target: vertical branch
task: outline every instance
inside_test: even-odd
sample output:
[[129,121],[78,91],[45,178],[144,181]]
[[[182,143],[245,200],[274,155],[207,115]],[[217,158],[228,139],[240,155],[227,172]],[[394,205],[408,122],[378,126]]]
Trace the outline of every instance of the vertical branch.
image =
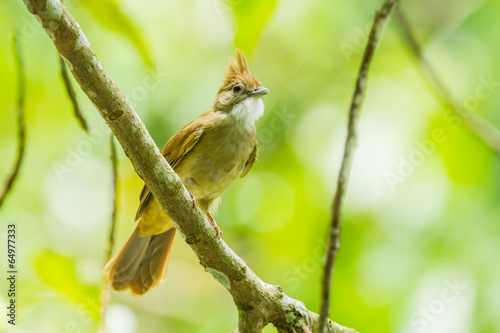
[[335,260],[340,247],[341,211],[343,197],[346,189],[355,150],[357,143],[357,124],[366,90],[367,78],[369,69],[374,52],[385,28],[386,22],[393,8],[398,1],[396,0],[385,0],[381,7],[376,13],[365,49],[349,111],[348,125],[343,158],[337,181],[337,186],[332,208],[332,214],[326,258],[322,283],[320,318],[318,325],[318,333],[322,333],[327,331],[327,323],[330,304],[331,285],[334,271]]
[[[117,192],[118,182],[118,161],[114,139],[114,135],[110,134],[110,146],[112,166],[112,180],[113,188],[111,221],[108,239],[107,240],[107,245],[104,258],[104,266],[111,258],[115,240],[115,232],[118,198]],[[99,332],[105,332],[106,321],[105,318],[110,297],[110,293],[107,281],[107,276],[103,273],[101,285],[101,304],[100,313]]]
[[113,186],[113,203],[111,219],[111,224],[108,239],[108,245],[106,253],[105,262],[107,263],[111,258],[113,252],[114,242],[114,234],[115,230],[118,200],[117,190],[118,184],[118,162],[116,148],[113,133],[110,136],[110,147],[112,164]]
[[1,207],[7,196],[12,189],[15,182],[20,171],[21,165],[24,158],[25,146],[25,122],[24,118],[25,102],[25,78],[24,67],[22,59],[21,46],[17,37],[17,32],[14,32],[12,42],[12,49],[17,75],[17,110],[18,132],[18,148],[17,155],[14,167],[0,195],[0,207]]
[[63,79],[68,96],[70,99],[73,106],[74,114],[83,130],[88,133],[88,126],[86,121],[82,113],[77,100],[76,95],[71,83],[64,60],[61,56],[59,56],[61,75]]
[[442,80],[424,55],[422,49],[413,32],[409,21],[402,8],[397,13],[396,18],[401,30],[401,32],[411,51],[415,57],[419,62],[425,78],[427,82],[436,96],[443,104],[451,109],[461,117],[472,132],[481,140],[493,150],[500,154],[500,130],[478,114],[473,112],[465,112],[455,107],[456,102]]

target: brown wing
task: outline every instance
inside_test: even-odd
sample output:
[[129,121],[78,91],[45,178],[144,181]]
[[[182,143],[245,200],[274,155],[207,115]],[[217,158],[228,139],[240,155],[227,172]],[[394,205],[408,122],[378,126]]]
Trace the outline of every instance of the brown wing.
[[[169,140],[165,146],[161,151],[163,155],[172,168],[175,170],[175,168],[185,155],[196,145],[203,133],[204,129],[203,122],[200,121],[203,115],[187,125]],[[140,203],[135,218],[136,222],[141,216],[153,196],[150,190],[149,190],[145,184],[140,195]]]
[[256,159],[257,155],[258,147],[257,142],[245,165],[244,168],[241,173],[240,176],[240,178],[242,178],[249,172],[253,165]]

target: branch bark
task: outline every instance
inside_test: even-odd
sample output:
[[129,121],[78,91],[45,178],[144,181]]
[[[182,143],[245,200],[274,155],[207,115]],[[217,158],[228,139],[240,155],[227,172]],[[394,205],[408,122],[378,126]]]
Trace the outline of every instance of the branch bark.
[[330,306],[331,287],[334,271],[334,266],[338,251],[340,247],[341,215],[341,211],[343,199],[345,193],[350,172],[357,143],[357,125],[362,103],[365,95],[366,89],[368,72],[375,49],[385,29],[386,23],[393,9],[399,2],[396,0],[385,0],[381,7],[376,13],[365,49],[357,79],[355,89],[350,106],[347,127],[348,132],[346,138],[342,162],[338,177],[336,191],[332,206],[332,215],[326,257],[324,272],[322,280],[322,286],[320,316],[318,328],[317,332],[322,333],[327,332],[327,322]]
[[17,109],[18,131],[18,148],[17,155],[13,169],[7,180],[5,185],[0,195],[0,207],[1,207],[9,193],[10,193],[19,174],[24,157],[26,137],[25,132],[25,122],[24,118],[25,102],[25,76],[20,44],[17,38],[17,33],[14,31],[12,42],[12,50],[15,62],[18,82],[17,89]]
[[[210,223],[198,208],[194,208],[189,194],[176,174],[163,157],[138,116],[96,56],[80,27],[59,0],[24,0],[30,12],[37,16],[59,52],[67,61],[69,67],[79,85],[98,110],[123,148],[138,175],[142,178],[173,222],[181,235],[197,256],[202,266],[219,282],[225,287],[232,296],[237,307],[240,317],[245,323],[240,324],[241,332],[253,332],[250,321],[254,321],[259,328],[271,322],[281,332],[304,332],[304,327],[314,330],[319,316],[310,311],[300,302],[287,296],[280,287],[265,283],[232,251],[224,241],[216,236]],[[355,331],[329,321],[329,332],[355,333]]]

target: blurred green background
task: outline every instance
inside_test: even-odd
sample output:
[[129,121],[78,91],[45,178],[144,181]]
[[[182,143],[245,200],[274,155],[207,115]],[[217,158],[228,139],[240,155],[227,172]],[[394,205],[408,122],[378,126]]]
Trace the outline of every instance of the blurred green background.
[[[185,124],[211,107],[229,56],[235,56],[235,46],[245,51],[252,72],[272,93],[265,97],[266,113],[257,124],[261,149],[258,161],[247,177],[234,183],[224,195],[217,219],[225,240],[265,282],[281,285],[286,293],[303,301],[310,310],[318,311],[323,257],[333,191],[342,153],[345,134],[346,115],[369,25],[381,1],[260,1],[226,0],[190,1],[72,0],[65,2],[108,71],[132,103],[160,147]],[[482,143],[436,98],[402,40],[398,25],[392,20],[376,53],[370,73],[368,91],[360,122],[359,141],[345,204],[342,240],[334,281],[331,319],[362,332],[500,332],[500,157]],[[80,89],[77,94],[90,128],[90,135],[84,134],[75,120],[59,74],[58,55],[50,39],[20,1],[0,1],[0,177],[2,184],[12,166],[16,151],[16,79],[11,50],[11,31],[18,28],[27,78],[27,154],[17,184],[0,211],[2,250],[8,223],[18,223],[18,326],[10,326],[2,313],[0,332],[91,333],[97,328],[102,263],[111,214],[112,187],[108,129]],[[500,83],[498,1],[442,0],[405,1],[407,13],[427,55],[462,108],[480,114],[500,128]],[[201,267],[187,245],[178,238],[165,282],[144,297],[134,298],[127,292],[112,293],[107,319],[108,333],[158,332],[229,332],[237,326],[237,312],[229,294]],[[142,183],[119,147],[119,205],[116,246],[121,245],[134,227],[133,219]],[[6,279],[1,279],[0,305],[4,310],[8,301]],[[6,256],[0,260],[5,272]]]

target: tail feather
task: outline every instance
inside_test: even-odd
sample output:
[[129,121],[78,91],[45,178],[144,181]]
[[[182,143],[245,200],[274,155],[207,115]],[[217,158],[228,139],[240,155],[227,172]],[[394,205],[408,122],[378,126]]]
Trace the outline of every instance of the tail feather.
[[161,281],[165,278],[171,251],[177,231],[174,227],[165,232],[157,235],[144,236],[144,237],[139,236],[139,228],[137,227],[127,241],[118,252],[108,263],[104,269],[109,272],[108,278],[110,285],[113,289],[118,291],[130,288],[133,295],[141,295],[153,288]]
[[171,251],[171,246],[172,246],[177,232],[175,228],[172,228],[162,234],[151,236],[151,241],[144,256],[148,260],[143,260],[136,279],[134,281],[130,286],[133,294],[137,295],[141,295],[153,288],[166,277],[166,271],[170,257]]

